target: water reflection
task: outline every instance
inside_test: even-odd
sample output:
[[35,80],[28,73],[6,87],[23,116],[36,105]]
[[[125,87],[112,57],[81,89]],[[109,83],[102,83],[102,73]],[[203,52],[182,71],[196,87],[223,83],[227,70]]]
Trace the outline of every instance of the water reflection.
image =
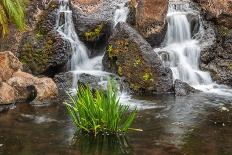
[[97,155],[106,154],[110,152],[111,155],[127,155],[132,154],[132,149],[129,144],[126,137],[123,135],[99,135],[95,137],[96,136],[90,135],[85,135],[83,136],[76,136],[74,137],[72,147],[74,148],[78,148],[80,152],[80,154],[85,155]]

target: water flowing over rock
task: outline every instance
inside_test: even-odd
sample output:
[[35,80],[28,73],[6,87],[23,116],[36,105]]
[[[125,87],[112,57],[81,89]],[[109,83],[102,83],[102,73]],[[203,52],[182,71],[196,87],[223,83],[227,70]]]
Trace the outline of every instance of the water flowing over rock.
[[116,73],[120,76],[125,77],[125,81],[129,83],[131,89],[135,92],[167,92],[172,91],[172,74],[170,69],[164,67],[160,59],[157,54],[152,51],[152,47],[132,28],[128,24],[124,23],[120,23],[116,26],[115,30],[110,38],[109,43],[106,54],[103,59],[103,64],[106,70]]
[[57,73],[62,71],[66,71],[68,67],[68,62],[71,56],[71,52],[70,45],[67,41],[62,39],[62,38],[58,33],[53,30],[56,24],[56,15],[58,6],[58,2],[54,1],[54,2],[50,3],[49,7],[43,11],[41,13],[38,17],[38,21],[36,25],[34,30],[31,31],[24,34],[20,43],[18,52],[20,61],[23,62],[25,71],[30,72],[36,75],[42,74],[44,75],[53,76]]
[[232,51],[231,53],[232,45],[232,2],[230,1],[221,1],[199,0],[195,0],[195,2],[199,4],[199,5],[202,9],[202,14],[204,19],[210,22],[214,27],[216,34],[216,40],[211,47],[204,48],[202,52],[201,53],[201,63],[200,65],[202,69],[210,71],[213,79],[214,80],[218,83],[227,85],[232,86]]
[[11,52],[7,51],[3,52],[0,52],[0,78],[2,81],[6,81],[7,80],[12,76],[14,72],[21,68],[22,68],[22,64],[21,63],[18,59],[18,58],[14,56]]
[[122,4],[125,3],[125,0],[114,0],[116,1],[108,0],[103,0],[95,1],[89,0],[85,1],[81,0],[72,0],[70,1],[70,5],[72,12],[73,16],[73,20],[76,30],[77,35],[79,36],[81,41],[82,41],[87,45],[91,52],[89,53],[90,57],[92,57],[98,55],[102,52],[104,48],[111,33],[113,27],[114,15],[115,11],[120,3]]
[[135,14],[136,18],[136,27],[137,29],[144,38],[153,46],[159,46],[163,40],[164,39],[167,26],[166,23],[166,17],[168,9],[168,0],[140,0],[135,2],[136,12]]

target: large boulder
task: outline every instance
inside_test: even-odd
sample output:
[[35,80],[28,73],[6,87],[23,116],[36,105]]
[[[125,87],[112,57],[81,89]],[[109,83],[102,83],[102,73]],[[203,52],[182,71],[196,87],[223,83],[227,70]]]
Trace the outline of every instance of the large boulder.
[[102,52],[104,48],[111,33],[113,26],[114,15],[115,11],[120,3],[124,3],[126,1],[124,0],[113,0],[115,1],[109,0],[70,0],[70,5],[73,12],[73,19],[76,30],[77,33],[81,41],[82,41],[86,44],[90,51],[89,56],[90,54],[90,57],[97,55]]
[[16,93],[16,98],[18,102],[22,102],[31,101],[35,99],[38,101],[43,101],[52,99],[58,95],[58,90],[56,85],[52,79],[48,78],[38,78],[33,76],[33,75],[23,72],[19,70],[13,74],[12,78],[11,78],[6,82],[10,85],[15,89]]
[[0,86],[0,105],[6,104],[10,104],[15,102],[16,101],[15,92],[13,88],[9,85],[7,83],[3,82],[2,83],[0,82],[1,83]]
[[157,92],[168,92],[172,91],[172,84],[173,82],[172,77],[172,73],[170,69],[164,67],[159,57],[153,50],[151,46],[144,40],[142,36],[138,34],[136,30],[135,30],[125,23],[120,23],[116,26],[115,30],[110,38],[108,48],[103,59],[103,64],[106,70],[116,73],[120,76],[124,77],[126,82],[129,83],[130,88],[135,92],[141,93],[142,92],[146,92],[150,93]]
[[0,78],[2,81],[6,81],[12,76],[14,72],[21,68],[22,66],[21,62],[19,61],[17,57],[14,56],[11,52],[7,51],[3,52],[0,52]]
[[56,24],[57,10],[59,5],[57,1],[53,1],[55,2],[50,3],[49,7],[38,15],[38,21],[33,30],[24,34],[21,40],[18,51],[20,60],[24,65],[24,70],[32,73],[36,75],[42,74],[44,75],[53,76],[57,73],[67,70],[67,63],[71,56],[71,50],[70,43],[62,38],[58,33],[53,30]]
[[162,42],[165,36],[167,28],[166,17],[168,9],[168,0],[132,0],[131,3],[136,8],[135,10],[136,14],[135,12],[136,27],[140,34],[153,46],[159,46]]

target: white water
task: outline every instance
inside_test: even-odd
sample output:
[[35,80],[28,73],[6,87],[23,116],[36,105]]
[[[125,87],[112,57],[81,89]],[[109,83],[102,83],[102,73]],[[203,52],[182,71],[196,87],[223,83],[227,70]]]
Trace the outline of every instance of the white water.
[[[70,43],[72,51],[71,66],[71,70],[73,74],[73,90],[77,89],[76,88],[78,79],[80,74],[85,73],[96,76],[109,76],[109,73],[102,71],[102,60],[103,56],[98,56],[91,59],[88,56],[88,50],[85,45],[81,42],[75,30],[75,27],[73,21],[72,15],[72,11],[69,6],[69,0],[60,0],[60,6],[57,14],[56,25],[55,29],[62,37]],[[118,5],[118,9],[115,11],[113,24],[114,26],[119,22],[125,22],[127,18],[129,11],[128,7],[124,6],[126,2]]]
[[[174,80],[179,79],[202,91],[216,93],[222,95],[232,95],[232,91],[227,88],[226,86],[222,86],[218,85],[212,81],[211,77],[209,72],[205,72],[200,70],[199,66],[199,62],[201,49],[200,45],[199,40],[193,39],[192,37],[190,24],[187,18],[188,13],[194,14],[197,16],[196,12],[191,11],[188,5],[185,4],[184,7],[181,5],[174,5],[170,4],[170,5],[167,17],[168,25],[168,30],[166,36],[165,43],[165,48],[154,49],[160,56],[165,66],[170,67],[173,73]],[[198,32],[201,33],[203,32]]]
[[126,5],[126,3],[121,3],[123,4],[119,4],[118,7],[120,8],[116,9],[114,16],[114,27],[120,22],[126,22],[128,14],[129,14],[129,9]]

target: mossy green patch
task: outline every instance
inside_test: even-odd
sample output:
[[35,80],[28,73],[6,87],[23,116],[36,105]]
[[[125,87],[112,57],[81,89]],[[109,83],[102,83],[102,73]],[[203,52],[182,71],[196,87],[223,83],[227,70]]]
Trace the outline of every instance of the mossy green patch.
[[97,27],[92,30],[84,33],[85,39],[88,41],[93,41],[99,37],[103,29],[104,25],[103,22],[102,24],[95,26]]
[[108,51],[109,58],[112,58],[113,46],[114,45],[109,44],[107,48],[107,53]]
[[118,75],[122,76],[123,75],[123,71],[121,66],[119,66],[118,69]]

